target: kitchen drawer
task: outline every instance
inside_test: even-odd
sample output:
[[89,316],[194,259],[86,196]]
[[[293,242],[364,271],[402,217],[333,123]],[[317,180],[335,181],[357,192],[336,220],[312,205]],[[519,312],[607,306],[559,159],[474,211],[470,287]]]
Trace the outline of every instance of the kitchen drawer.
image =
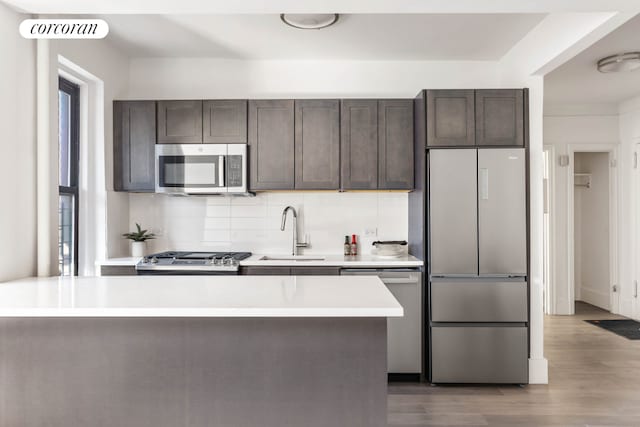
[[436,322],[528,322],[527,283],[522,280],[508,280],[500,281],[481,279],[467,280],[433,279],[431,285],[431,321]]
[[445,326],[431,327],[431,383],[501,383],[524,384],[528,382],[528,355],[527,328],[523,326]]

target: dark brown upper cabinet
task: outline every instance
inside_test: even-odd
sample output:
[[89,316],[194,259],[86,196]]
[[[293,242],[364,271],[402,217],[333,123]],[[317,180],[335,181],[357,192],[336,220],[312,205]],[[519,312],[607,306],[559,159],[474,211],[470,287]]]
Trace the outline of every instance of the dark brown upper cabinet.
[[346,190],[353,189],[378,189],[378,101],[374,99],[344,99],[341,104],[341,188]]
[[202,121],[203,129],[203,143],[247,143],[247,100],[205,100],[203,103],[203,117]]
[[156,130],[156,101],[113,101],[113,125],[114,129],[113,136],[114,189],[118,191],[151,192],[155,191],[155,152]]
[[475,139],[474,90],[427,90],[427,146],[432,147],[463,146],[475,146]]
[[413,100],[380,100],[378,106],[378,189],[414,189],[414,138],[413,126],[414,122],[413,111]]
[[203,102],[200,100],[170,100],[170,101],[157,101],[157,143],[170,143],[174,144],[185,143],[203,143]]
[[248,105],[248,129],[250,190],[289,190],[294,189],[295,182],[294,133],[294,100],[251,100]]
[[338,100],[295,100],[295,189],[307,189],[316,190],[339,189],[340,181],[340,106]]
[[524,146],[524,107],[523,90],[519,89],[512,90],[504,89],[497,90],[476,90],[475,103],[476,142],[478,146]]

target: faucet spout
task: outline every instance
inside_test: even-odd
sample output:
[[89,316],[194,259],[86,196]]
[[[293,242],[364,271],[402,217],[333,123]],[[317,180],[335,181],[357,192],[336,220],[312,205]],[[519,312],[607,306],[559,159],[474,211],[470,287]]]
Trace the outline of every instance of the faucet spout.
[[282,215],[281,226],[281,231],[285,230],[287,215],[288,211],[291,211],[293,215],[294,221],[295,224],[297,218],[297,214],[295,210],[292,206],[287,206],[283,211]]
[[295,256],[298,254],[298,247],[306,247],[309,245],[306,243],[298,243],[297,230],[297,213],[295,209],[291,206],[287,206],[283,211],[282,215],[281,226],[281,231],[285,230],[287,215],[288,212],[291,211],[293,220],[292,227],[292,255]]

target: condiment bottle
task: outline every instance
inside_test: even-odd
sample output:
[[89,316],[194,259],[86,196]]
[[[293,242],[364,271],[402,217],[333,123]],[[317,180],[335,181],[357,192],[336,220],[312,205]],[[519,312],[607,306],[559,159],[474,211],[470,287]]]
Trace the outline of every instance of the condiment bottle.
[[357,255],[357,243],[356,236],[354,233],[352,236],[352,239],[350,247],[350,255],[355,256],[353,255]]
[[349,240],[349,235],[345,236],[344,247],[344,255],[347,256],[351,255],[351,246]]

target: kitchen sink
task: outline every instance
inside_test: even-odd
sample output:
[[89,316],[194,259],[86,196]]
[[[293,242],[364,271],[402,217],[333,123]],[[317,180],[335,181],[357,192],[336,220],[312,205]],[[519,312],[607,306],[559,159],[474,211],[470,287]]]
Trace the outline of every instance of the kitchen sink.
[[264,256],[259,259],[261,261],[298,261],[302,262],[307,261],[324,261],[325,259],[324,257],[312,256],[301,256],[303,255],[289,256],[284,255],[282,256]]

